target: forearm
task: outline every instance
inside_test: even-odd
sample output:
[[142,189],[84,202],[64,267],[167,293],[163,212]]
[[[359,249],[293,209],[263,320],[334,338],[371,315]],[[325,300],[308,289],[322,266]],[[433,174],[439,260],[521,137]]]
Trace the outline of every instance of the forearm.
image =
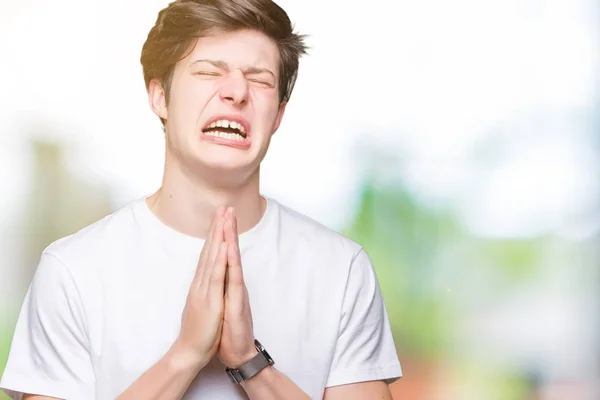
[[293,381],[273,367],[267,367],[251,378],[241,384],[250,399],[251,400],[310,400],[310,397],[297,386]]
[[184,351],[179,350],[175,343],[165,355],[162,359],[161,359],[141,376],[123,393],[116,400],[136,400],[140,399],[155,400],[177,400],[181,399],[191,383],[200,370],[204,365],[189,358]]

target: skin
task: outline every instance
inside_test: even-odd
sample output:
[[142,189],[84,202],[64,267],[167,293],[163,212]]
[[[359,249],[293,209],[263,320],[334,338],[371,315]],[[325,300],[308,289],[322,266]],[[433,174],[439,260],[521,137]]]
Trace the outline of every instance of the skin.
[[[272,136],[280,125],[286,106],[278,98],[278,51],[276,45],[266,36],[259,32],[244,30],[199,39],[192,52],[175,66],[168,104],[161,82],[152,81],[149,88],[149,103],[155,114],[166,120],[166,151],[164,175],[160,189],[147,199],[149,207],[164,223],[185,234],[206,239],[183,313],[180,334],[164,357],[147,371],[120,396],[119,400],[140,399],[180,399],[198,372],[216,356],[227,366],[238,367],[256,355],[250,305],[244,281],[237,236],[257,225],[267,206],[259,191],[259,166],[267,151]],[[250,399],[309,399],[308,395],[273,366],[264,369],[241,385]],[[251,140],[249,147],[243,149],[202,139],[202,130],[210,119],[221,114],[242,118],[249,124]],[[383,381],[372,381],[327,388],[323,398],[328,400],[392,399],[388,386]],[[33,400],[52,399],[44,396],[26,395],[25,399]]]

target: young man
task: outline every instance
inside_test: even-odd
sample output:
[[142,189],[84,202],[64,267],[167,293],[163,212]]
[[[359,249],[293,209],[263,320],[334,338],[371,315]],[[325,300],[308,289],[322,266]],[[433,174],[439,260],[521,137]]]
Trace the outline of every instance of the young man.
[[305,51],[302,37],[294,33],[287,14],[270,0],[189,0],[173,2],[161,12],[144,45],[141,58],[151,107],[164,124],[166,137],[166,159],[163,183],[156,193],[132,202],[112,214],[70,236],[52,243],[43,253],[19,317],[7,366],[0,386],[15,399],[182,399],[392,399],[387,384],[401,375],[384,303],[370,260],[358,244],[259,193],[259,166],[281,121],[297,75],[298,59]]

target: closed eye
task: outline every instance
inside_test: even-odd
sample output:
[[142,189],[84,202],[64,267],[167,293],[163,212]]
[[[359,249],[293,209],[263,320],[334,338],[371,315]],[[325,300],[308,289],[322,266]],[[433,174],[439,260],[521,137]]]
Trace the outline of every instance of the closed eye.
[[273,88],[274,86],[273,84],[267,81],[256,79],[248,79],[252,82],[268,86],[269,87]]
[[200,72],[195,72],[194,75],[205,76],[211,76],[216,77],[220,76],[220,74],[216,72],[198,71]]

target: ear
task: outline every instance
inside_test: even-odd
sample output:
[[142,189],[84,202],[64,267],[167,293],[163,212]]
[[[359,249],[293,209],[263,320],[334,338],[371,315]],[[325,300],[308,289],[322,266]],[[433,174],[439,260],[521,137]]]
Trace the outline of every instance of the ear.
[[167,109],[165,93],[161,83],[156,80],[152,80],[149,85],[148,91],[149,103],[152,110],[160,119],[167,120]]
[[282,101],[280,104],[279,108],[274,127],[273,134],[277,131],[281,123],[287,105],[287,101]]

